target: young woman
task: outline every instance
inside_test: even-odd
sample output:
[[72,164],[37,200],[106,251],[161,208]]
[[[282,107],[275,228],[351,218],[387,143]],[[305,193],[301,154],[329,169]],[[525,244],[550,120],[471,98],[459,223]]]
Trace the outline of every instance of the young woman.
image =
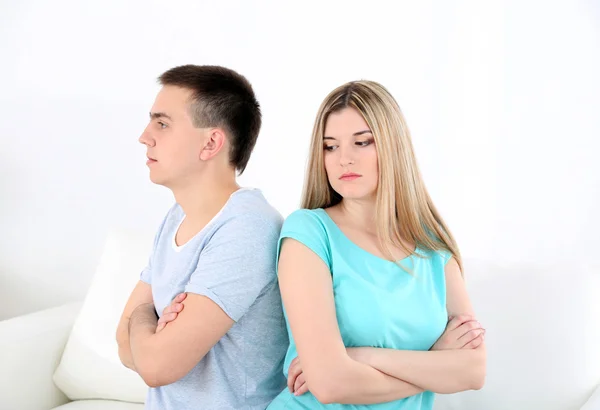
[[368,80],[341,85],[326,97],[320,108],[315,122],[301,208],[286,219],[280,235],[278,262],[278,274],[290,340],[284,367],[289,386],[270,404],[269,409],[347,409],[352,408],[422,410],[432,410],[434,393],[449,393],[481,388],[484,382],[486,357],[483,328],[475,319],[463,279],[460,255],[456,242],[431,200],[418,169],[408,128],[397,102],[382,85]]

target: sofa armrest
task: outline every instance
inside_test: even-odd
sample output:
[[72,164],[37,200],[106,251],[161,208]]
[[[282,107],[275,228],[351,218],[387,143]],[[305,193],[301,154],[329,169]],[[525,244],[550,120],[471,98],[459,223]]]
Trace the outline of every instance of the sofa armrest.
[[2,408],[13,409],[32,410],[49,409],[68,402],[68,398],[56,387],[53,381],[53,374],[59,362],[70,332],[81,305],[77,302],[5,320],[0,322],[0,396],[2,400]]
[[580,410],[593,410],[600,409],[600,385],[598,385],[598,386],[591,396]]

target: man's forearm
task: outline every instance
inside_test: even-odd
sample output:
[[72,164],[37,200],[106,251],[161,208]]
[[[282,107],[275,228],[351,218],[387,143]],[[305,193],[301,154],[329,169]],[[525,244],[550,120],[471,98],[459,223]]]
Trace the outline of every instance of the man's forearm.
[[481,388],[485,376],[485,348],[436,351],[412,351],[376,348],[357,348],[352,356],[357,360],[371,366],[384,373],[420,387],[420,388],[438,393],[450,393]]
[[130,351],[133,364],[139,375],[150,385],[156,384],[154,379],[156,376],[152,370],[151,362],[154,360],[153,355],[148,352],[149,342],[156,333],[157,324],[158,320],[154,306],[151,302],[139,306],[133,311],[128,323],[129,341]]
[[129,334],[129,318],[123,318],[120,322],[117,331],[117,337],[118,351],[119,357],[123,365],[131,369],[132,370],[136,371],[131,352]]

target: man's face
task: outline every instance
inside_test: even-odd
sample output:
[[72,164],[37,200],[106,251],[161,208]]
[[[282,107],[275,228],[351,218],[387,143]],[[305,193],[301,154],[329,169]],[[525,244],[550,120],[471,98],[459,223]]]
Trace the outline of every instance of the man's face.
[[150,178],[152,182],[171,188],[185,183],[187,179],[201,171],[202,163],[200,155],[206,142],[206,129],[194,127],[189,109],[191,100],[191,90],[174,86],[164,86],[158,94],[150,112],[150,121],[138,141],[146,146],[148,159],[147,164],[150,170]]

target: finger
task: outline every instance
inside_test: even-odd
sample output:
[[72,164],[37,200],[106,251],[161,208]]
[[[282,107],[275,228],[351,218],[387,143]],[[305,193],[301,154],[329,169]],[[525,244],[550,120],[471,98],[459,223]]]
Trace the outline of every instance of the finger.
[[463,349],[474,349],[481,345],[482,342],[483,344],[484,337],[484,333],[481,333],[475,338],[463,346]]
[[176,313],[168,313],[166,314],[161,316],[160,320],[159,318],[159,323],[167,323],[175,320],[178,314]]
[[163,310],[163,315],[167,314],[172,312],[172,305],[170,305],[166,306]]
[[180,293],[174,298],[173,302],[177,303],[181,303],[187,296],[187,294],[185,293]]
[[293,393],[294,392],[296,380],[298,375],[297,373],[293,371],[289,371],[288,374],[288,378],[287,383],[289,391]]
[[288,388],[292,393],[294,390],[294,386],[296,378],[297,377],[299,373],[299,368],[298,363],[295,359],[291,364],[288,370],[288,378],[287,382]]
[[471,315],[457,315],[459,316],[452,317],[447,326],[448,331],[449,330],[453,330],[455,329],[464,323],[471,320],[474,320],[474,317]]
[[308,393],[308,385],[305,383],[301,385],[294,393],[295,396],[299,396],[305,394],[307,391]]
[[305,382],[303,373],[302,373],[300,374],[299,374],[295,381],[294,386],[294,390],[292,391],[296,392]]
[[173,321],[177,318],[178,314],[176,313],[169,313],[166,315],[164,315],[160,318],[164,320],[162,321],[166,323]]
[[166,323],[159,323],[157,326],[155,333],[157,333],[164,329],[164,328],[166,325]]
[[485,336],[486,335],[482,334],[468,344],[470,349],[475,349],[479,347],[484,341]]
[[462,336],[458,338],[457,343],[458,341],[459,345],[464,347],[465,345],[473,340],[485,332],[485,330],[481,328],[477,328],[479,329],[474,329],[467,332]]
[[166,320],[165,316],[167,315],[164,314],[158,319],[157,324],[157,325],[164,324],[166,324]]
[[184,305],[180,303],[176,303],[174,302],[170,305],[169,305],[163,310],[163,314],[174,312],[178,313],[182,311]]
[[462,324],[457,328],[453,331],[458,339],[466,335],[470,332],[475,330],[479,330],[483,329],[483,326],[478,321],[474,320],[470,320]]

